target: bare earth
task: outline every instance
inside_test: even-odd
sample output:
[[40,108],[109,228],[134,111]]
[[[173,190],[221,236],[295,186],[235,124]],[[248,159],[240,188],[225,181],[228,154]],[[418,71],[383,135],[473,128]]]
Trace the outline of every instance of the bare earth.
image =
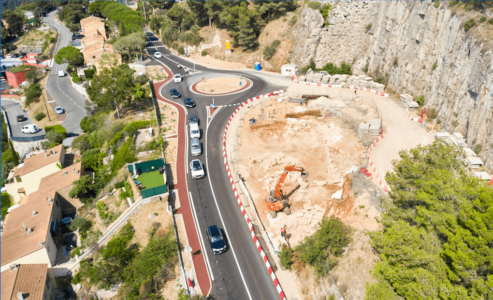
[[205,79],[196,84],[196,90],[206,93],[215,94],[219,94],[233,92],[239,90],[247,84],[247,80],[234,77],[221,77],[215,78]]

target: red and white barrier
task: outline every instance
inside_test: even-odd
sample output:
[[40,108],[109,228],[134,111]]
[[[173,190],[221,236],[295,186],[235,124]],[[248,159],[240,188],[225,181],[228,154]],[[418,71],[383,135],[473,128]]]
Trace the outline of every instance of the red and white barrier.
[[380,186],[381,186],[385,193],[388,193],[389,189],[387,185],[384,181],[383,178],[381,178],[379,173],[373,161],[371,160],[370,155],[371,150],[372,150],[378,141],[379,141],[384,138],[384,134],[382,131],[382,134],[378,137],[375,140],[370,146],[368,150],[368,154],[367,158],[370,166],[376,176],[378,182]]
[[[342,85],[334,85],[321,83],[305,82],[299,82],[299,81],[296,76],[292,75],[292,81],[296,82],[294,83],[299,83],[312,86],[331,87],[342,88]],[[383,97],[387,97],[390,95],[389,94],[381,92],[368,88],[360,87],[352,85],[351,85],[347,88],[351,89],[355,89],[363,91],[367,91]]]
[[267,94],[260,95],[254,98],[249,99],[240,105],[234,112],[229,119],[225,127],[223,137],[223,152],[224,164],[237,202],[250,230],[252,238],[261,256],[264,261],[265,265],[268,270],[271,277],[282,300],[287,299],[272,268],[265,253],[264,252],[255,234],[253,226],[248,216],[240,199],[239,195],[235,186],[233,178],[231,174],[227,160],[226,144],[227,134],[228,129],[233,119],[240,110],[244,108],[247,104],[252,102],[257,99],[282,94],[283,92],[282,90],[278,90]]

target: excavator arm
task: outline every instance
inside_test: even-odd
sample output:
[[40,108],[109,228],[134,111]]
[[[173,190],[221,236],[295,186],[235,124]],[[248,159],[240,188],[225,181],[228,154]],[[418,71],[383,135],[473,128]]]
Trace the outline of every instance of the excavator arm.
[[285,168],[284,172],[281,176],[278,183],[277,183],[274,194],[275,199],[282,200],[282,194],[281,190],[287,177],[288,173],[294,171],[298,171],[302,173],[302,175],[306,174],[305,170],[302,168],[300,167],[288,166],[286,167]]

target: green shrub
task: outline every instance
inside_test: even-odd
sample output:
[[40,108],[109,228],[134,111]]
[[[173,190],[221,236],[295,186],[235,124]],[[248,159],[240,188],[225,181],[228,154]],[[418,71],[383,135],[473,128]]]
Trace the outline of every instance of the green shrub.
[[87,132],[87,126],[86,128],[88,117],[86,116],[84,116],[80,123],[80,126],[83,132]]
[[309,2],[308,5],[308,7],[315,10],[319,10],[321,6],[321,3],[319,2]]
[[489,24],[493,25],[493,18],[491,19],[489,19],[488,22]]
[[205,57],[206,56],[209,54],[206,50],[204,50],[201,52],[201,56]]
[[81,256],[80,255],[80,248],[79,247],[75,248],[70,254],[70,257],[73,258],[77,255]]
[[466,22],[464,25],[464,29],[466,32],[472,28],[476,24],[475,20],[471,18],[467,21]]
[[487,18],[484,16],[482,16],[479,21],[479,23],[483,23],[487,21]]
[[46,115],[46,114],[42,112],[40,112],[35,115],[35,119],[36,121],[40,121],[47,116]]
[[367,24],[365,28],[366,28],[366,31],[369,31],[372,27],[372,23],[368,23],[370,24]]
[[382,84],[385,84],[385,79],[381,77],[377,77],[379,78],[375,79],[375,82]]
[[293,257],[293,255],[294,251],[285,244],[284,243],[281,247],[281,250],[278,255],[280,260],[280,264],[284,269],[289,270],[290,270],[294,262]]
[[276,48],[271,45],[267,45],[269,46],[265,46],[263,51],[263,55],[266,60],[269,60],[275,54],[276,50]]
[[71,65],[67,65],[66,71],[69,75],[70,74],[73,72],[73,67]]
[[84,72],[85,77],[88,79],[92,79],[94,77],[94,73],[95,73],[93,69],[85,69]]
[[52,126],[46,126],[45,128],[45,132],[47,133],[52,130],[53,130],[60,134],[65,138],[67,137],[66,133],[66,129],[61,125],[54,125]]
[[8,209],[13,205],[10,195],[7,193],[1,193],[1,218],[3,222],[5,216],[6,216]]
[[292,17],[289,23],[290,26],[294,26],[297,22],[297,20],[298,20],[296,15],[292,16]]
[[[75,75],[72,79],[74,83],[79,83],[77,82],[81,81],[80,77],[76,76]],[[74,74],[76,73],[71,73]]]
[[434,2],[434,7],[437,8],[440,6],[440,1],[436,0]]
[[474,148],[474,152],[477,154],[478,154],[480,153],[482,149],[482,145],[481,144],[477,144]]
[[432,68],[431,68],[433,72],[437,67],[437,62],[435,62],[434,64],[433,62]]
[[72,278],[71,283],[74,285],[76,285],[80,283],[81,281],[81,272],[78,273]]
[[416,98],[416,102],[421,106],[423,106],[425,102],[425,98],[424,95],[420,95],[420,96]]
[[323,4],[325,5],[321,6],[320,11],[323,17],[324,22],[326,26],[330,25],[327,21],[328,14],[331,9],[332,9],[332,5],[330,4]]
[[117,189],[124,187],[124,184],[125,180],[124,180],[117,182],[114,184],[114,188]]
[[108,219],[109,217],[109,209],[107,205],[102,201],[99,201],[97,204],[97,209],[102,220],[103,219]]
[[449,0],[449,5],[453,7],[454,6],[458,4],[458,1],[456,0],[451,0],[450,2]]
[[90,229],[92,225],[91,221],[90,221],[83,217],[78,217],[74,219],[73,219],[70,225],[69,224],[69,229],[73,231],[79,230],[79,233],[86,232]]
[[177,51],[179,51],[177,52],[181,55],[184,55],[185,53],[183,46],[180,46]]

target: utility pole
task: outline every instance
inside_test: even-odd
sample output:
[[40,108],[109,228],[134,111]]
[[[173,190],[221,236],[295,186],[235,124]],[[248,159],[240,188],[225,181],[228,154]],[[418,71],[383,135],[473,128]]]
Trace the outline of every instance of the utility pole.
[[[49,119],[50,123],[51,122],[51,118],[49,112],[47,108],[46,97],[46,92],[44,93],[45,97],[42,98],[44,98],[44,102],[47,113],[47,115]],[[44,87],[43,90],[45,89]]]

